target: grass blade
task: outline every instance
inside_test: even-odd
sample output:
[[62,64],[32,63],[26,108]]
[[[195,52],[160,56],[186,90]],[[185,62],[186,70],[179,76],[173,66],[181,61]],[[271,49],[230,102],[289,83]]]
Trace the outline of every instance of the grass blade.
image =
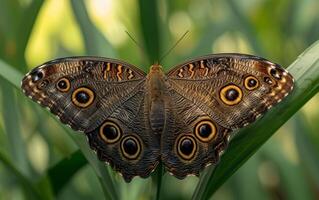
[[71,0],[71,4],[72,6],[73,12],[76,18],[82,33],[87,53],[87,54],[95,56],[114,57],[116,56],[116,54],[108,41],[92,22],[90,19],[83,0]]
[[[19,45],[18,52],[19,57],[23,58],[25,53],[25,50],[29,40],[32,30],[39,12],[42,6],[43,2],[43,0],[34,0],[27,6],[29,7],[25,8],[19,21],[18,29],[17,31],[18,33],[22,33],[24,34],[19,34],[19,37],[17,37],[17,44]],[[26,69],[26,65],[19,65],[19,68]]]
[[280,176],[281,187],[285,192],[285,198],[292,200],[300,200],[298,199],[309,200],[314,199],[310,190],[310,184],[308,184],[305,176],[303,175],[301,166],[288,160],[279,148],[278,149],[279,145],[274,144],[272,139],[262,150],[264,154],[272,160],[275,164],[278,169]]
[[20,89],[20,83],[22,79],[23,75],[17,70],[13,67],[9,65],[5,62],[1,60],[0,61],[0,76],[5,79],[12,84],[18,89]]
[[[57,195],[71,179],[81,168],[87,164],[87,161],[81,152],[79,150],[75,152],[68,158],[66,158],[57,163],[57,164],[49,169],[48,168],[47,175],[51,183],[53,194]],[[62,177],[61,174],[65,174]]]
[[19,169],[16,168],[14,164],[12,164],[8,158],[1,152],[0,153],[0,162],[17,178],[23,187],[26,194],[27,196],[28,194],[29,199],[34,199],[39,200],[43,199],[40,194],[29,180],[29,179],[22,174]]
[[[260,148],[262,144],[270,138],[274,132],[290,118],[303,105],[313,96],[318,92],[319,86],[319,42],[317,42],[307,49],[288,69],[292,74],[296,81],[296,85],[292,94],[283,102],[271,110],[261,119],[246,128],[240,130],[234,138],[230,142],[228,149],[222,157],[220,162],[214,169],[212,168],[207,169],[202,175],[198,185],[193,196],[193,199],[208,199],[240,166]],[[254,134],[252,138],[252,133]]]
[[299,152],[301,161],[302,162],[304,167],[311,176],[311,178],[316,186],[317,188],[319,185],[319,162],[318,153],[319,153],[317,144],[315,144],[319,141],[315,138],[310,136],[311,132],[312,131],[316,131],[310,129],[310,124],[305,120],[305,116],[303,114],[299,113],[298,114],[294,119],[294,127],[293,134],[294,134],[298,152]]
[[159,22],[158,16],[159,18],[159,16],[157,4],[157,1],[142,0],[139,0],[139,2],[141,30],[143,36],[144,42],[144,44],[146,48],[146,52],[148,55],[149,61],[152,65],[153,64],[159,59],[160,43]]

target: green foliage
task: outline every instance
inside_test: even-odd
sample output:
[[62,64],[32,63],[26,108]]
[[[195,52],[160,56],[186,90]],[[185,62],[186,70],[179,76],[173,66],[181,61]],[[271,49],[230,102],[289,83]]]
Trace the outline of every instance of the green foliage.
[[[49,4],[40,0],[22,1],[0,0],[0,137],[0,199],[117,199],[211,199],[263,199],[276,198],[299,199],[315,199],[315,192],[319,185],[319,134],[319,125],[313,121],[319,119],[318,99],[311,100],[303,111],[297,114],[285,125],[288,120],[319,91],[319,42],[314,43],[318,38],[319,31],[317,23],[319,16],[317,1],[267,0],[263,1],[231,0],[224,1],[192,0],[187,3],[183,1],[155,1],[141,0],[127,6],[120,0],[116,12],[125,15],[119,18],[130,33],[139,33],[147,57],[150,63],[157,61],[163,51],[167,49],[189,28],[190,33],[162,63],[166,67],[197,55],[208,54],[212,51],[237,51],[259,55],[285,65],[291,64],[288,68],[296,80],[295,90],[286,100],[271,110],[260,120],[234,134],[229,146],[216,167],[212,166],[203,171],[199,179],[191,177],[181,181],[174,178],[164,172],[162,165],[147,179],[134,178],[132,182],[128,184],[107,165],[97,160],[96,155],[89,148],[85,137],[60,124],[49,112],[30,102],[20,91],[20,82],[28,67],[29,60],[27,51],[29,46],[33,47],[31,38],[42,15],[42,10]],[[136,53],[128,40],[119,45],[112,41],[93,18],[88,5],[82,0],[71,0],[68,6],[83,41],[84,54],[131,59],[136,61]],[[52,33],[51,38],[60,47],[57,52],[52,51],[51,56],[74,54],[60,38]],[[54,20],[48,18],[46,24],[50,27]],[[58,34],[64,31],[62,26],[57,30]],[[149,66],[141,66],[146,72]],[[127,8],[128,12],[123,12],[122,8]],[[276,136],[270,137],[277,131]]]

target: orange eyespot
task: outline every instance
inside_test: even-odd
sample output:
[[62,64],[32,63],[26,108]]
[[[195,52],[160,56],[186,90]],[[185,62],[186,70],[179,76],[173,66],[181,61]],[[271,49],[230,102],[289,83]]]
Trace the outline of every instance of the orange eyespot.
[[255,77],[251,75],[249,76],[247,76],[244,80],[244,85],[246,89],[251,91],[252,90],[257,89],[259,86],[259,80]]
[[121,150],[124,157],[130,160],[133,160],[137,159],[141,152],[141,144],[138,138],[134,137],[136,136],[129,135],[129,136],[124,137],[121,142]]
[[237,86],[233,84],[229,84],[229,85],[223,87],[220,91],[220,98],[224,104],[225,103],[226,105],[230,105],[230,106],[238,104],[242,99],[243,95],[242,90]]
[[197,147],[195,139],[191,136],[188,135],[180,137],[177,143],[177,152],[180,157],[184,160],[190,160],[194,157]]
[[91,105],[93,102],[95,98],[95,94],[94,93],[91,89],[85,87],[81,87],[77,89],[72,93],[72,102],[77,106],[81,108],[85,108]]
[[60,78],[56,84],[56,87],[59,91],[64,92],[68,92],[70,88],[70,81],[66,78],[61,78],[61,80]]
[[110,144],[116,143],[120,139],[121,135],[122,134],[120,129],[118,125],[111,121],[106,121],[100,126],[99,131],[99,135],[104,142]]
[[199,121],[195,126],[195,135],[200,141],[204,142],[208,142],[212,140],[216,137],[217,133],[217,130],[215,125],[211,120],[205,119],[206,120]]

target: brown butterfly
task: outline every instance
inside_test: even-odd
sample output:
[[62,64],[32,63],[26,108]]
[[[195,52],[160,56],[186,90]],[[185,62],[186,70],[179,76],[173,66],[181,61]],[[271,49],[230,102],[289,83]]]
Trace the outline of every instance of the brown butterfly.
[[22,79],[22,91],[33,100],[46,107],[63,122],[75,130],[84,132],[88,139],[91,147],[96,152],[99,159],[109,163],[114,169],[122,174],[125,180],[129,182],[134,176],[148,177],[161,161],[168,172],[181,179],[188,175],[197,175],[206,166],[217,163],[221,154],[227,146],[229,136],[233,131],[254,121],[270,108],[288,95],[293,90],[293,78],[284,68],[265,59],[255,56],[239,54],[214,54],[192,60],[177,66],[165,74],[159,64],[152,65],[148,74],[129,64],[121,61],[111,59],[95,57],[73,57],[54,60],[35,68]]

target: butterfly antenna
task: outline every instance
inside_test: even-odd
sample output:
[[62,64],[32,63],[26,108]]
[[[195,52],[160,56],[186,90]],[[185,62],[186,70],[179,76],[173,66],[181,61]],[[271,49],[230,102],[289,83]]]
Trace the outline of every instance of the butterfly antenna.
[[185,37],[189,32],[189,30],[187,30],[179,39],[171,48],[167,50],[159,60],[159,62],[160,64],[162,60],[176,47]]
[[145,61],[145,54],[146,56],[144,49],[141,44],[137,42],[131,34],[127,31],[125,31],[126,33],[129,37],[134,43],[135,44],[139,47],[141,56],[143,61],[144,59]]
[[144,54],[144,49],[143,48],[134,38],[128,31],[125,31],[126,33],[130,38],[140,49]]

